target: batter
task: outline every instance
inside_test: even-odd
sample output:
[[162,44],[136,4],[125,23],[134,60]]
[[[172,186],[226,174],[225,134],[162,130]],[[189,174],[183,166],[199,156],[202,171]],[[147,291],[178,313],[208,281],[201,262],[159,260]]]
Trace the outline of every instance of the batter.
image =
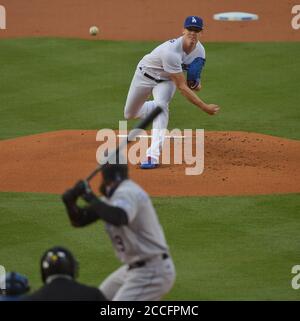
[[[119,164],[108,164],[102,169],[103,181],[101,192],[106,196],[100,200],[93,194],[82,180],[75,187],[65,192],[63,198],[72,225],[80,227],[90,224],[101,218],[106,222],[105,226],[117,256],[123,265],[110,275],[100,286],[100,290],[108,300],[121,301],[137,301],[158,300],[171,290],[175,280],[175,269],[163,231],[158,219],[156,212],[148,195],[140,186],[128,178],[128,166]],[[76,203],[79,197],[86,199],[90,203],[86,208],[79,207]]]

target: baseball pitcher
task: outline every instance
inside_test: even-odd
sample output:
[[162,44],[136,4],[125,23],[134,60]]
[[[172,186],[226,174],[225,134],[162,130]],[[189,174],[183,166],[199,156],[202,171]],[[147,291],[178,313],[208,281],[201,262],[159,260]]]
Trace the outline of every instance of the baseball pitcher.
[[[193,92],[201,89],[201,73],[205,63],[205,50],[199,40],[203,26],[203,21],[200,17],[194,16],[188,16],[184,23],[183,35],[179,38],[167,41],[156,48],[149,54],[144,56],[138,65],[130,86],[124,111],[124,117],[127,119],[146,117],[155,107],[159,106],[163,108],[163,112],[153,121],[153,126],[151,146],[147,151],[146,160],[142,162],[140,167],[143,169],[149,169],[156,168],[159,163],[159,158],[164,140],[164,132],[168,125],[169,115],[169,104],[177,88],[184,97],[202,110],[211,115],[215,115],[219,110],[219,106],[214,104],[206,104]],[[152,94],[154,99],[147,101],[148,97]],[[187,79],[183,72],[187,71]]]
[[[80,181],[71,189],[64,193],[63,198],[72,226],[81,227],[101,219],[106,222],[106,230],[111,240],[117,256],[123,265],[109,276],[100,286],[100,290],[108,300],[123,301],[137,301],[158,300],[171,289],[175,280],[175,269],[163,231],[158,219],[156,212],[148,195],[141,187],[128,178],[128,166],[119,164],[106,164],[102,169],[103,182],[100,189],[104,197],[100,199],[93,194],[85,182]],[[90,203],[85,207],[79,207],[76,203],[80,196]]]

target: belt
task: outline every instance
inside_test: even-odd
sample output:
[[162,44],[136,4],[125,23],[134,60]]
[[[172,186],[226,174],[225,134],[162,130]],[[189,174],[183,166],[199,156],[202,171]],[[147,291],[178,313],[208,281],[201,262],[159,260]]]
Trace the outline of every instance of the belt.
[[142,72],[144,76],[158,83],[160,83],[164,81],[165,80],[157,79],[156,79],[147,73],[145,73],[143,72],[141,67],[138,68],[142,71]]
[[[145,266],[148,260],[140,260],[142,261],[137,261],[133,263],[128,266],[128,270],[134,269],[135,268],[139,268]],[[164,260],[170,257],[169,256],[167,253],[163,253],[161,256],[162,259]]]

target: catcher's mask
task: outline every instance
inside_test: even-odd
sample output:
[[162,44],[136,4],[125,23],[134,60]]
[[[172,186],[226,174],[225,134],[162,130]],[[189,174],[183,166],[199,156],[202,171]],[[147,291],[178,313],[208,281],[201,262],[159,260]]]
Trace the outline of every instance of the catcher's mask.
[[15,296],[22,295],[26,293],[30,290],[29,282],[27,277],[19,273],[15,272],[10,272],[6,274],[5,282],[6,280],[6,289],[4,290],[4,294],[8,296]]
[[78,275],[79,265],[71,252],[65,248],[59,246],[48,249],[43,255],[41,259],[41,274],[43,282],[45,283],[48,277],[57,274],[61,274],[70,276],[74,279],[76,279]]

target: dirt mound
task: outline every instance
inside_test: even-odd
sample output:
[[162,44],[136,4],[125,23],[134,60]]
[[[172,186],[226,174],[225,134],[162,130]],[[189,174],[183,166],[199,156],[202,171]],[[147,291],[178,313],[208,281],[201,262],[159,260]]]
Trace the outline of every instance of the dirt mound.
[[[186,164],[178,165],[163,165],[153,170],[142,170],[136,165],[130,165],[131,177],[139,183],[153,196],[234,195],[244,195],[286,193],[300,193],[300,142],[271,136],[242,132],[205,132],[204,172],[200,175],[192,176],[185,175]],[[87,176],[96,164],[96,151],[100,144],[96,139],[96,131],[58,131],[0,141],[0,161],[1,165],[0,178],[0,191],[31,192],[61,193],[79,179]],[[94,188],[100,183],[98,178],[93,183]]]

